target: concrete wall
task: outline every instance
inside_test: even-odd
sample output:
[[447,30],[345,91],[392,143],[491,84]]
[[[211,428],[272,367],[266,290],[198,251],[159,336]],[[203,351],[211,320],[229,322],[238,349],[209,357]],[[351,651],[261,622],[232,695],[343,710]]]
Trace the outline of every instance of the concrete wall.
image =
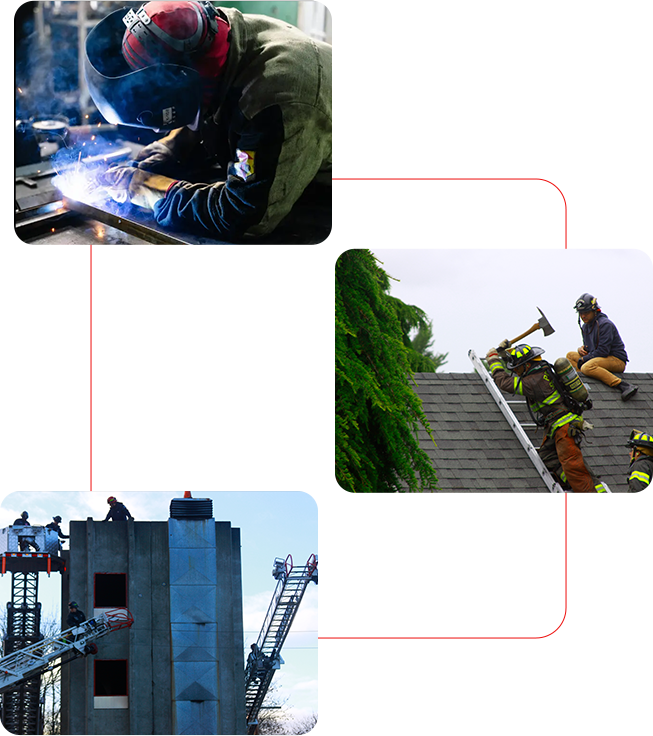
[[[229,522],[192,522],[170,520],[178,529],[178,543],[170,548],[171,530],[167,522],[70,522],[70,551],[66,553],[67,571],[63,576],[62,593],[63,628],[68,628],[65,619],[69,600],[76,600],[89,618],[93,612],[93,586],[95,573],[126,573],[128,582],[127,605],[134,617],[134,625],[129,629],[112,633],[98,641],[99,655],[74,661],[62,667],[62,734],[102,734],[245,733],[243,669],[242,592],[239,530],[231,528]],[[128,708],[97,709],[93,691],[93,663],[95,659],[128,659]],[[213,689],[215,697],[204,701],[190,685],[195,681],[190,677],[182,688],[181,670],[198,671],[193,665],[183,664],[174,681],[170,652],[177,651],[177,659],[195,660],[202,647],[210,653],[206,684],[213,668],[217,682]],[[213,602],[211,616],[199,615],[204,621],[193,621],[192,604],[199,593],[192,586],[203,581],[184,574],[184,567],[196,563],[211,580],[204,592]],[[178,554],[179,539],[183,538],[183,524],[199,524],[206,526],[202,536],[204,549],[197,554]],[[176,731],[174,724],[182,711],[188,713],[183,731]],[[207,718],[212,718],[212,729],[206,729]],[[183,583],[172,587],[173,579]]]

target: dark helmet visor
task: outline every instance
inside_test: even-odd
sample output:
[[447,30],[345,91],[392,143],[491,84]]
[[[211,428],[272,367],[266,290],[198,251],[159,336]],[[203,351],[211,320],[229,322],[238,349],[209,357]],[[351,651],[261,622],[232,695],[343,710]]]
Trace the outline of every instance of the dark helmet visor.
[[123,58],[121,47],[125,27],[122,20],[128,9],[124,8],[112,13],[97,24],[90,32],[86,41],[85,74],[90,94],[103,117],[110,123],[136,127],[169,130],[193,124],[197,119],[200,111],[202,90],[200,74],[191,68],[173,64],[156,64],[133,72]]

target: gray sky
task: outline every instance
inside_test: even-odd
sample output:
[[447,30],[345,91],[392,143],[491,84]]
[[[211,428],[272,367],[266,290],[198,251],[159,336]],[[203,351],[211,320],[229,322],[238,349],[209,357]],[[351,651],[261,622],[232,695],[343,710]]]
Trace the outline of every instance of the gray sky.
[[556,330],[548,338],[539,330],[523,340],[546,350],[546,359],[551,362],[582,344],[574,304],[581,293],[588,292],[597,297],[602,310],[616,325],[625,343],[629,359],[626,372],[653,372],[653,344],[649,338],[650,328],[644,320],[653,281],[653,265],[647,254],[634,250],[397,250],[379,249],[373,251],[388,275],[400,281],[391,281],[391,294],[405,302],[422,308],[433,322],[434,348],[435,353],[450,353],[442,372],[470,372],[474,369],[466,353],[471,347],[480,357],[504,338],[512,339],[530,328],[539,318],[538,306]]
[[[258,492],[238,492],[194,493],[194,497],[210,497],[213,501],[213,514],[216,521],[229,521],[241,530],[245,649],[258,638],[276,583],[271,574],[274,558],[292,555],[294,564],[304,565],[311,553],[317,554],[317,504],[307,493],[262,491]],[[280,696],[289,698],[287,705],[301,715],[317,711],[317,586],[310,583],[282,651],[285,663],[273,680],[281,685]],[[89,516],[99,521],[105,518],[108,508],[105,495],[97,493],[28,492],[5,495],[0,505],[0,529],[8,526],[27,509],[32,525],[46,525],[55,514],[63,517],[62,528],[67,535],[70,520],[85,520]],[[118,500],[124,503],[137,521],[165,521],[169,516],[170,494],[157,492],[116,494]],[[60,574],[39,575],[39,594],[45,618],[60,614]],[[11,574],[6,574],[0,580],[0,605],[11,599]],[[66,539],[64,549],[70,545]]]

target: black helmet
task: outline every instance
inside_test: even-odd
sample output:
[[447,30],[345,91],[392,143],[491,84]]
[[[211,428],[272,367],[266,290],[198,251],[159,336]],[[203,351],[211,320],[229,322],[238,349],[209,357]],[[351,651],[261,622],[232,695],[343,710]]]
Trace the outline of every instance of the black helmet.
[[640,432],[636,430],[632,430],[630,437],[625,447],[638,448],[648,451],[646,454],[653,453],[653,436]]
[[84,62],[86,78],[90,94],[103,117],[110,123],[159,130],[171,130],[193,124],[198,120],[202,99],[202,81],[199,72],[189,66],[178,63],[156,63],[135,71],[126,62],[121,49],[127,23],[138,17],[133,10],[123,8],[110,14],[96,25],[89,33],[86,41]]
[[580,314],[584,312],[595,311],[601,311],[596,297],[588,293],[583,293],[577,300],[573,308]]
[[70,601],[69,603],[69,607],[73,607],[78,608],[78,605],[76,601]]
[[62,519],[62,517],[58,516],[54,516],[53,519],[57,524],[61,523]]
[[545,351],[538,347],[532,347],[526,344],[520,344],[510,348],[507,352],[508,356],[506,360],[506,367],[511,371],[518,367],[527,363],[542,355]]
[[21,514],[21,518],[25,519],[29,518],[29,515],[27,511],[23,511]]

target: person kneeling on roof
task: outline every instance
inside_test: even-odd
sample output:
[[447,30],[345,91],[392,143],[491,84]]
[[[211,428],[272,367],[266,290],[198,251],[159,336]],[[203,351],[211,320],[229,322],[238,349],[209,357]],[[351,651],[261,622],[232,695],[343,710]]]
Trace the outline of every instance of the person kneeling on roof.
[[634,396],[639,388],[628,383],[614,374],[624,372],[628,358],[623,341],[616,327],[601,310],[596,297],[585,292],[576,302],[574,307],[578,314],[578,320],[584,343],[578,350],[567,353],[567,358],[576,370],[589,377],[596,378],[612,388],[620,391],[622,400],[626,401]]
[[628,441],[626,446],[631,448],[630,455],[630,463],[627,480],[629,492],[638,492],[645,489],[650,485],[653,478],[653,436],[633,430]]
[[512,347],[507,339],[497,347],[490,350],[486,357],[493,379],[499,388],[507,393],[523,395],[532,410],[541,414],[544,421],[544,437],[538,453],[546,467],[565,489],[577,492],[606,492],[598,478],[586,465],[580,447],[586,423],[580,415],[569,411],[560,393],[554,386],[550,366],[541,359],[543,349],[523,344]]

